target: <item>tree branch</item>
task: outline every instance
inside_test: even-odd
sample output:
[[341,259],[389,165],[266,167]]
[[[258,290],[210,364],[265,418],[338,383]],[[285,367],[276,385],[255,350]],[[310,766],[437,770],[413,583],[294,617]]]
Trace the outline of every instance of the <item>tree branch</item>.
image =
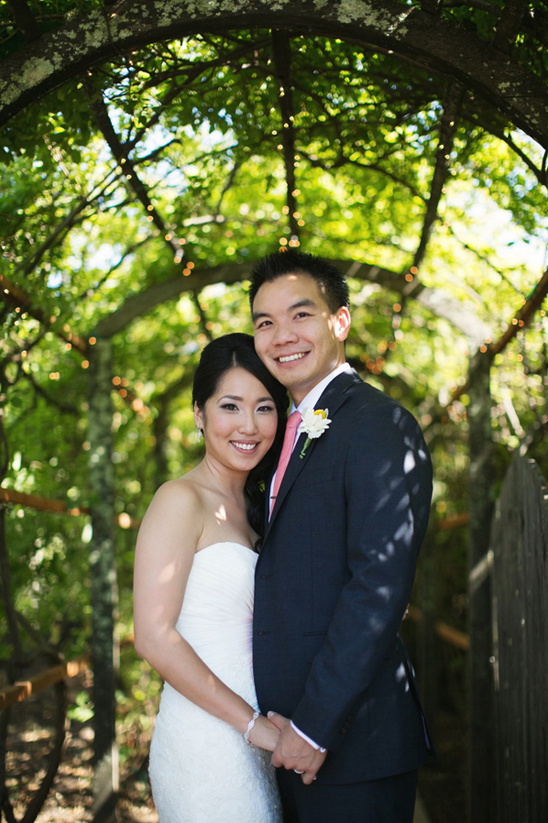
[[198,291],[194,289],[191,292],[191,297],[197,310],[200,319],[200,323],[203,333],[206,337],[208,341],[212,340],[211,332],[209,327],[210,325],[207,316],[203,307],[201,304]]
[[122,168],[127,182],[147,212],[147,218],[154,224],[169,247],[174,253],[176,258],[182,259],[183,253],[182,248],[170,233],[169,228],[152,202],[146,187],[137,174],[135,165],[128,155],[128,148],[122,144],[111,122],[107,107],[101,93],[94,94],[91,89],[90,84],[86,82],[86,89],[94,118],[106,141],[114,157]]
[[15,307],[18,307],[35,319],[46,328],[50,329],[61,339],[69,343],[83,354],[87,351],[87,341],[64,327],[60,328],[57,323],[57,317],[52,323],[50,316],[40,307],[34,305],[31,298],[19,287],[9,281],[4,275],[0,274],[0,286],[3,291],[3,295],[5,300]]
[[[439,204],[448,173],[450,154],[453,148],[454,138],[457,128],[457,121],[464,94],[463,86],[458,81],[451,81],[448,91],[447,98],[440,124],[440,132],[435,164],[428,203],[419,244],[414,256],[413,267],[419,268],[424,256],[434,223],[437,219]],[[414,287],[413,282],[409,287],[408,294]]]
[[[491,360],[505,349],[510,342],[515,338],[519,331],[523,330],[529,323],[536,312],[541,306],[544,299],[548,293],[548,269],[547,269],[511,321],[506,330],[495,343],[481,345],[481,351]],[[466,380],[452,395],[447,405],[450,405],[468,391],[469,384]]]
[[29,257],[19,263],[15,271],[22,271],[24,275],[27,275],[35,269],[45,254],[56,242],[62,234],[75,226],[78,218],[86,208],[106,192],[109,186],[113,182],[112,177],[113,172],[109,172],[97,187],[95,187],[95,191],[81,198],[77,203],[61,221],[57,224],[52,232]]
[[424,258],[434,223],[437,219],[439,204],[448,172],[450,154],[453,146],[457,125],[457,120],[464,93],[464,89],[460,83],[454,80],[449,85],[446,102],[440,124],[440,132],[434,170],[428,203],[423,223],[421,237],[409,272],[404,275],[408,282],[402,293],[402,302],[394,313],[392,323],[395,335],[400,327],[403,313],[408,298],[412,295],[417,297],[424,288],[417,277],[419,268]]
[[41,36],[41,29],[32,12],[26,0],[6,0],[7,5],[9,6],[12,12],[16,26],[21,32],[26,42],[31,42]]
[[57,408],[59,412],[69,414],[78,415],[80,411],[78,407],[71,403],[66,403],[51,396],[35,379],[29,372],[22,371],[22,375],[32,386],[35,392],[45,400],[48,404]]
[[291,54],[290,37],[287,31],[275,29],[272,33],[272,41],[274,72],[278,86],[278,102],[282,124],[281,137],[286,179],[286,207],[288,211],[290,234],[298,239],[299,235],[299,228],[297,218],[295,214],[297,210],[296,198],[295,151],[294,115],[291,82]]
[[496,26],[496,32],[494,42],[495,46],[505,52],[510,51],[522,26],[523,20],[528,7],[528,0],[507,0]]

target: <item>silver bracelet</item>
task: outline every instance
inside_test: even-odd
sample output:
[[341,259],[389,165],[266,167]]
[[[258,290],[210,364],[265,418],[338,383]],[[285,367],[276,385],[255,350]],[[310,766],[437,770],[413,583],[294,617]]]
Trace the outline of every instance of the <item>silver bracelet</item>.
[[260,715],[260,711],[256,710],[254,713],[252,718],[249,722],[246,730],[243,736],[245,741],[249,743],[249,737],[250,733],[254,726],[257,719]]

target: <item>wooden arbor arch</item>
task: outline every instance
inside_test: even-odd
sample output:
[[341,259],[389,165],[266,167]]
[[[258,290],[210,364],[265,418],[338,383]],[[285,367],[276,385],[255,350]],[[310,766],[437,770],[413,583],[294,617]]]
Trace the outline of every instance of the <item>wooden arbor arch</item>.
[[490,108],[502,112],[517,126],[548,150],[548,87],[529,68],[520,64],[513,50],[518,36],[528,36],[545,46],[548,42],[547,20],[519,0],[509,0],[502,8],[483,4],[492,18],[492,31],[483,38],[460,23],[441,16],[442,4],[432,0],[427,0],[419,6],[384,0],[281,0],[275,3],[265,0],[125,0],[114,4],[106,0],[103,6],[87,13],[73,13],[55,30],[42,34],[25,0],[8,0],[16,24],[26,40],[26,45],[0,64],[0,125],[40,96],[97,63],[116,56],[121,52],[159,40],[184,36],[203,31],[221,32],[236,28],[277,27],[303,33],[323,35],[355,42],[361,48],[385,51],[439,74],[455,79],[484,98]]

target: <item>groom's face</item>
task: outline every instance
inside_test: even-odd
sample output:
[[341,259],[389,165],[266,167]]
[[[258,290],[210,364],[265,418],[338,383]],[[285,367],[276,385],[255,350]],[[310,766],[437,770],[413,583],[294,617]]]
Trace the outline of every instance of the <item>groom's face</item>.
[[282,276],[261,286],[256,294],[253,306],[253,319],[255,334],[255,345],[257,352],[271,373],[288,388],[297,406],[310,390],[344,360],[344,341],[348,334],[350,319],[348,308],[342,307],[332,313],[315,279],[305,273],[296,273]]

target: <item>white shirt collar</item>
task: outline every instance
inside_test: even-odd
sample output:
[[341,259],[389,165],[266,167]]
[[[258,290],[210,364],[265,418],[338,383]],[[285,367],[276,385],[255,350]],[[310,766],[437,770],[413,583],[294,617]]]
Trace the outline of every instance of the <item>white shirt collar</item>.
[[352,372],[352,367],[346,362],[338,366],[317,384],[314,386],[297,407],[292,402],[291,409],[291,413],[296,409],[302,413],[307,408],[313,409],[324,391],[334,378],[340,374],[346,372]]

